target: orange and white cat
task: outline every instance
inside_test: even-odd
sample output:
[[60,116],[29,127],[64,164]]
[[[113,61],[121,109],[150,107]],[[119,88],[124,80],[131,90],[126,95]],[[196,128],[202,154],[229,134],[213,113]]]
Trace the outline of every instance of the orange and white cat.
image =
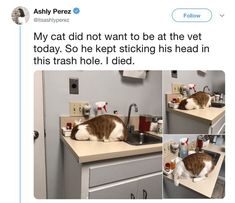
[[124,123],[119,117],[112,115],[102,115],[95,117],[82,123],[77,123],[73,128],[71,132],[71,138],[77,140],[82,140],[101,141],[109,142],[112,141],[122,141],[122,140],[126,141],[127,137],[127,129]]
[[202,108],[201,109],[207,108],[211,106],[211,102],[212,98],[210,95],[210,94],[203,92],[198,92],[194,94],[188,97],[188,98],[181,101],[178,108],[182,110],[187,110],[198,109]]
[[202,180],[206,178],[211,171],[213,170],[214,166],[214,164],[211,156],[205,153],[195,153],[186,157],[182,160],[177,163],[176,166],[176,167],[173,172],[174,179],[174,183],[177,187],[179,184],[179,182],[181,178],[193,178],[193,182],[197,182]]

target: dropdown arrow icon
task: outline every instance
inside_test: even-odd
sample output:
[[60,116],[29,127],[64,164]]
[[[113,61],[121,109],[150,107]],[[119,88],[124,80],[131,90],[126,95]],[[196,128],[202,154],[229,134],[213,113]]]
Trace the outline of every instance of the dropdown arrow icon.
[[220,14],[221,17],[224,17],[224,14]]

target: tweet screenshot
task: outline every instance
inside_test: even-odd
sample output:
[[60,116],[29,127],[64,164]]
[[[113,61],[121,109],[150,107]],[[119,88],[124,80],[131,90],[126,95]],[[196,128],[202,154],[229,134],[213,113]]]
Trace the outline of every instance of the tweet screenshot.
[[[8,3],[6,14],[14,47],[15,60],[8,60],[15,69],[16,78],[12,80],[17,93],[12,100],[17,107],[17,125],[15,138],[10,138],[15,147],[12,156],[16,156],[12,169],[15,195],[13,199],[17,202],[30,202],[81,201],[85,199],[126,199],[158,199],[171,202],[187,199],[227,201],[232,199],[233,181],[232,156],[233,140],[232,135],[233,105],[231,98],[233,94],[234,81],[232,68],[234,36],[230,22],[232,18],[231,5],[220,0],[183,0],[179,1],[173,0],[128,0],[69,0],[33,1],[25,0]],[[12,192],[11,186],[6,189]]]

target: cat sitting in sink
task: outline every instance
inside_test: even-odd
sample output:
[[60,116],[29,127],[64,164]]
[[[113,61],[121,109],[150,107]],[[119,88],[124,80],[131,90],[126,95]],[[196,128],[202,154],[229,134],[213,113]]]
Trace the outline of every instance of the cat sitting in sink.
[[114,141],[126,141],[127,139],[127,129],[124,123],[119,117],[112,115],[101,115],[81,123],[76,123],[71,132],[71,138],[77,140],[82,140],[101,141],[107,142]]
[[176,167],[173,172],[174,182],[174,183],[177,187],[181,178],[193,178],[193,182],[197,182],[205,179],[208,175],[213,169],[214,168],[214,164],[211,156],[205,153],[195,153],[186,157],[182,160],[179,161],[176,165]]
[[188,98],[181,101],[178,108],[182,110],[186,110],[199,109],[201,108],[202,109],[210,107],[211,105],[212,96],[210,96],[210,94],[203,92],[198,92],[194,94],[188,97]]

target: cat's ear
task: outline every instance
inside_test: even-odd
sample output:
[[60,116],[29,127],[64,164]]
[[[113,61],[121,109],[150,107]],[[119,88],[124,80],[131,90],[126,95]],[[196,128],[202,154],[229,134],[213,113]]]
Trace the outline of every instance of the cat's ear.
[[79,121],[77,120],[74,121],[73,126],[76,126],[82,123],[82,119],[79,119]]

